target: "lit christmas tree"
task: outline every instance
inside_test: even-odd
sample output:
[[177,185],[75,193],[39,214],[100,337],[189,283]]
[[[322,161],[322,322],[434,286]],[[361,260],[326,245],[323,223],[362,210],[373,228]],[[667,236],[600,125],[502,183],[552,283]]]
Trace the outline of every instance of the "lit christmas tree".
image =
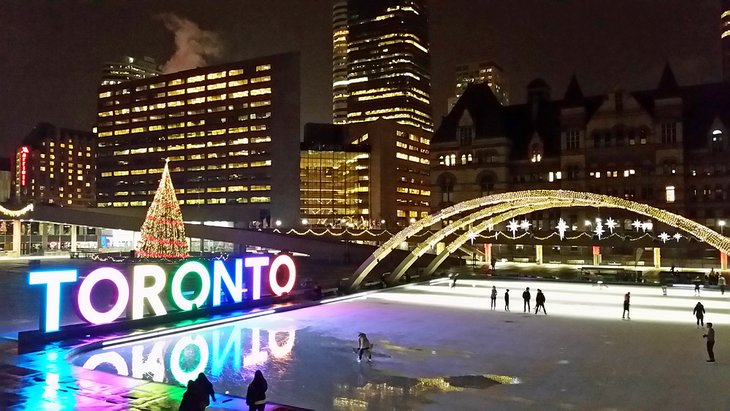
[[137,257],[150,258],[187,258],[189,249],[186,239],[182,214],[174,190],[170,176],[167,159],[160,183],[152,203],[148,211],[144,222],[141,228],[141,239],[135,253]]

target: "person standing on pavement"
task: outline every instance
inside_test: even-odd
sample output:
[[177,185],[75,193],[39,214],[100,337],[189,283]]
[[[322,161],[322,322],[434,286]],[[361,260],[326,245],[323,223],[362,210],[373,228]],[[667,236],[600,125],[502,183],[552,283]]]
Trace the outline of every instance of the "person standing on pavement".
[[504,296],[505,306],[505,311],[510,311],[509,306],[509,289],[506,289]]
[[627,292],[624,297],[623,308],[622,319],[626,318],[630,319],[630,292]]
[[539,311],[541,307],[543,311],[546,316],[546,312],[544,304],[545,302],[545,297],[541,290],[539,288],[536,297],[536,310],[535,314],[537,314]]
[[493,311],[494,310],[496,309],[496,305],[497,291],[496,286],[493,286],[492,290],[491,291],[491,297],[490,295],[491,303],[490,307]]
[[726,280],[722,274],[720,274],[718,280],[718,284],[722,295],[724,295],[726,284]]
[[715,362],[714,351],[713,352],[715,340],[715,333],[712,322],[707,322],[707,333],[703,335],[703,338],[706,338],[706,345],[709,358],[706,362]]
[[268,384],[260,370],[256,370],[253,381],[248,386],[246,397],[246,403],[249,407],[249,411],[264,411],[266,406],[266,396],[265,394],[268,388]]
[[523,301],[523,312],[527,312],[531,310],[530,305],[531,295],[528,286],[525,291],[522,293]]
[[702,302],[698,302],[694,308],[693,313],[696,316],[697,320],[697,324],[698,328],[701,324],[703,328],[704,326],[704,317],[705,311],[704,306],[700,303]]

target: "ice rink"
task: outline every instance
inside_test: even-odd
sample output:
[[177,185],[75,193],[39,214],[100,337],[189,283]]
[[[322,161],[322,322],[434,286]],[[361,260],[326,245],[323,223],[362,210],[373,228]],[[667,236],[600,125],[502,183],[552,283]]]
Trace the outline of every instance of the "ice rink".
[[[694,296],[692,288],[670,288],[664,297],[659,287],[615,286],[529,281],[491,281],[461,280],[451,289],[446,281],[432,285],[410,285],[368,295],[364,297],[248,319],[236,323],[89,352],[72,359],[77,366],[180,386],[203,370],[219,392],[243,396],[255,370],[260,368],[269,382],[269,400],[319,410],[660,410],[730,410],[726,386],[730,372],[730,294],[702,290],[702,296]],[[702,329],[696,327],[692,309],[701,300],[707,311],[705,320],[713,322],[717,331],[716,363],[707,363]],[[372,363],[358,363],[352,349],[357,345],[358,332],[366,332],[375,345]],[[523,313],[522,290],[530,286],[533,311],[537,288],[544,290],[547,314]],[[631,320],[621,320],[624,293],[631,292]],[[498,289],[497,310],[490,310],[489,292],[494,285]],[[504,311],[504,289],[510,289],[511,312]]]

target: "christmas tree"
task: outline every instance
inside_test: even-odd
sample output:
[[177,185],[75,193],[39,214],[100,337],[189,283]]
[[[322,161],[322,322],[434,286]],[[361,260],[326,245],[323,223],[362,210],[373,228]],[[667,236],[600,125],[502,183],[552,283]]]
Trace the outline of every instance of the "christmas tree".
[[160,183],[141,229],[141,239],[135,253],[137,257],[152,258],[187,258],[189,249],[186,239],[182,214],[174,190],[170,176],[167,159]]

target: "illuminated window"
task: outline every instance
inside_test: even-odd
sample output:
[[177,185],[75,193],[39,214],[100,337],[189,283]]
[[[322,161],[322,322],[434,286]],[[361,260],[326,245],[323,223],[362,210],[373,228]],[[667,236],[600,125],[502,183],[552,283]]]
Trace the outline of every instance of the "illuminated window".
[[269,94],[271,93],[271,88],[261,88],[257,89],[254,89],[250,91],[250,95],[253,96]]
[[256,66],[256,70],[257,72],[262,71],[270,70],[271,69],[271,65],[269,64],[265,64],[267,65],[260,65]]
[[229,97],[234,99],[237,98],[247,97],[249,94],[249,92],[247,91],[239,91],[241,92],[237,92],[229,94]]
[[241,80],[229,81],[228,84],[229,87],[234,87],[248,84],[248,80],[244,79]]
[[[185,94],[185,89],[176,89],[178,90],[169,91],[167,94],[167,96],[175,96]],[[189,88],[188,90],[190,90]]]
[[200,92],[205,91],[205,86],[198,86],[196,87],[192,87],[187,89],[187,93],[189,94],[196,93]]
[[109,91],[105,92],[99,93],[99,98],[106,98],[111,96],[111,92]]
[[169,86],[174,86],[183,84],[183,80],[181,79],[175,79],[170,81],[166,84]]
[[205,75],[197,75],[199,76],[194,76],[187,78],[187,83],[192,83],[199,82],[205,80]]
[[259,77],[251,78],[250,81],[252,84],[255,83],[270,81],[272,77],[268,76],[261,76]]
[[676,199],[675,196],[675,186],[666,186],[665,189],[665,198],[667,203],[674,203]]
[[229,70],[228,73],[229,76],[234,76],[241,75],[244,73],[243,69],[235,69],[233,70]]
[[218,79],[226,77],[226,73],[225,71],[221,71],[223,72],[210,73],[207,75],[207,79],[210,80],[214,79]]

